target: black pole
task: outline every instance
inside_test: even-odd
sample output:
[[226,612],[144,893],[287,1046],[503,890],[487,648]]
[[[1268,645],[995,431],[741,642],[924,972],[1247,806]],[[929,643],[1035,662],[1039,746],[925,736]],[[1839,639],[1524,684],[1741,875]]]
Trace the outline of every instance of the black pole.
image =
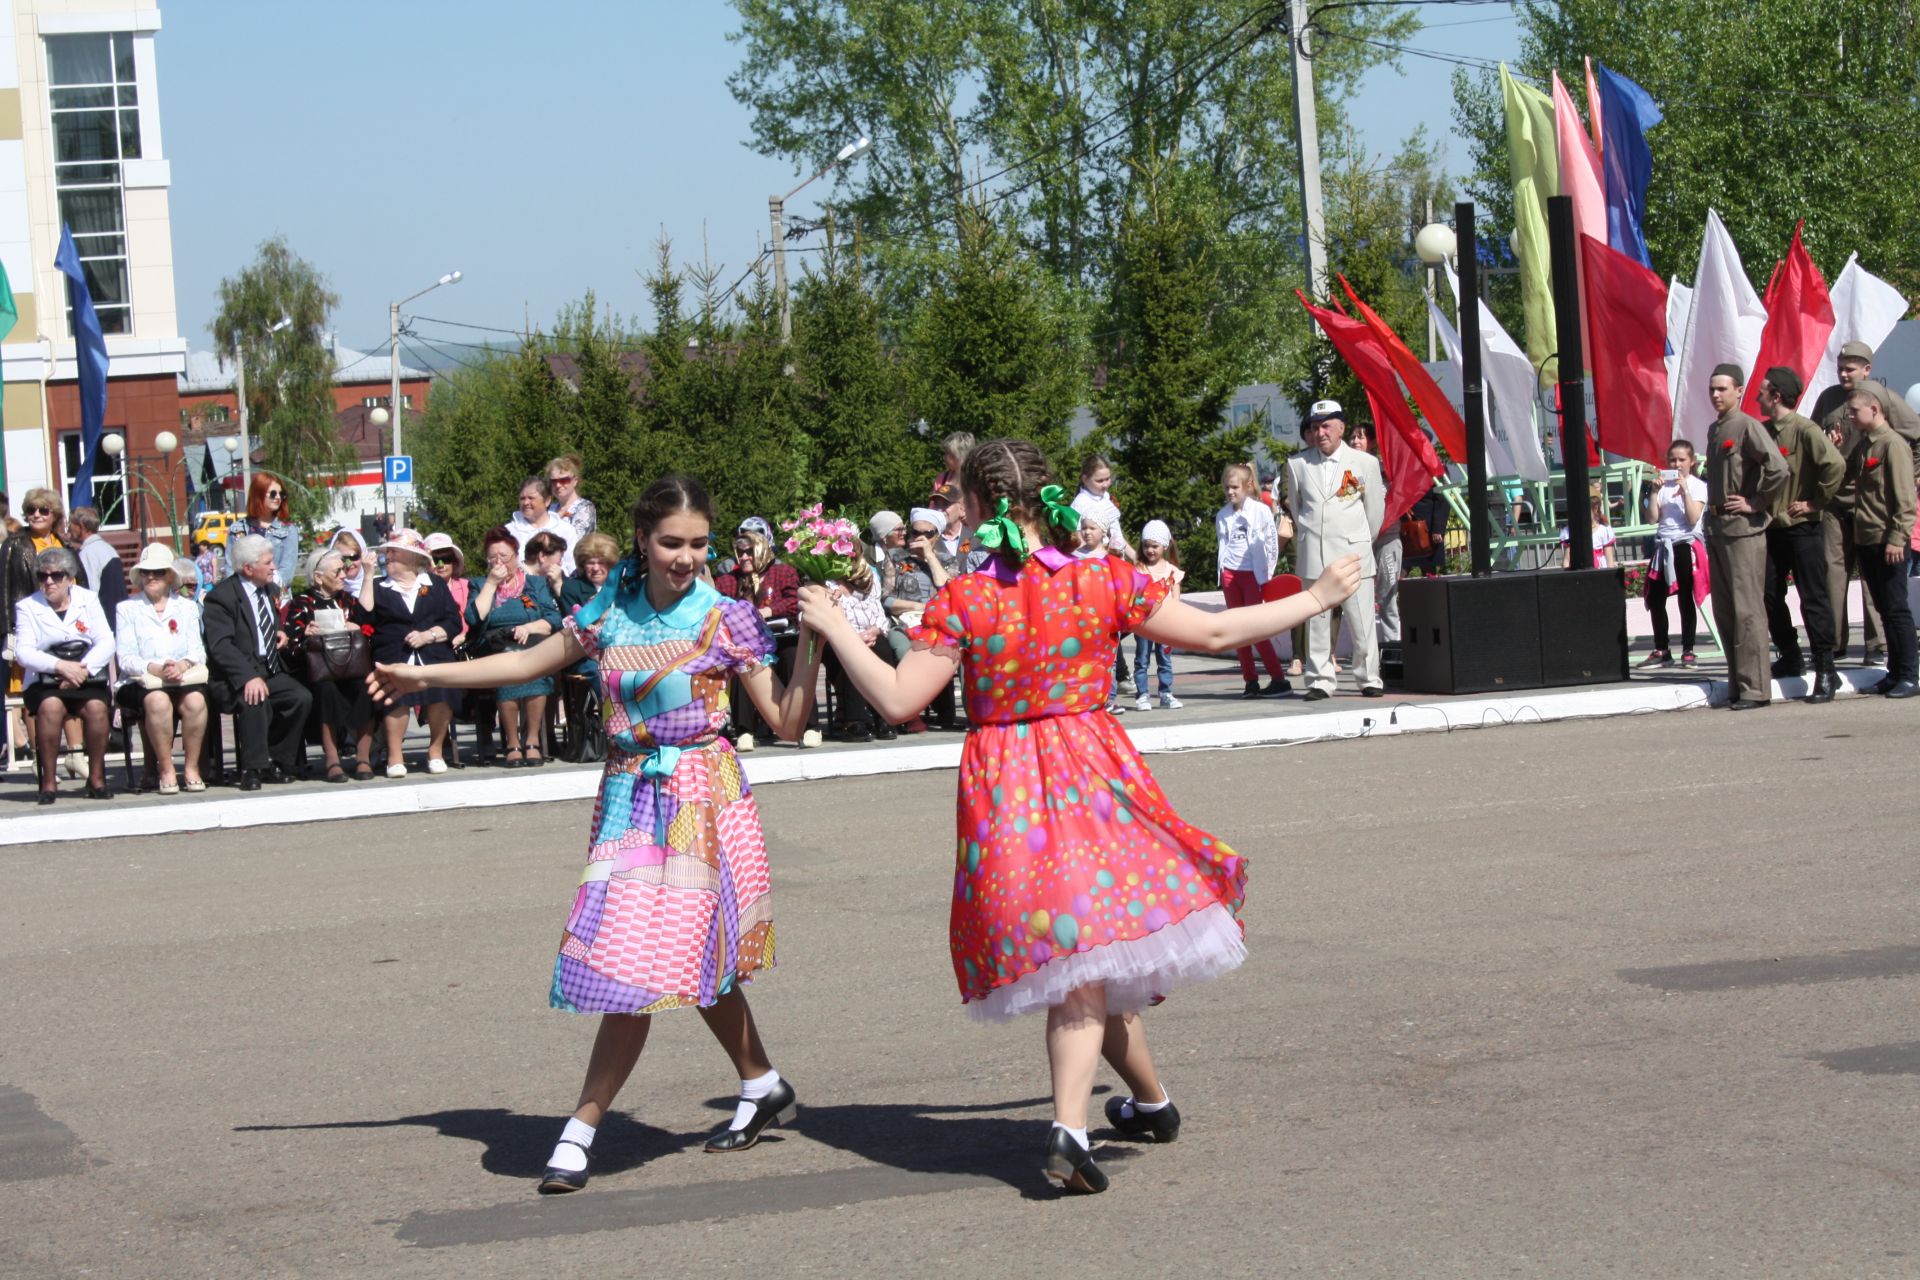
[[1578,249],[1571,196],[1551,196],[1547,202],[1554,306],[1556,310],[1561,437],[1565,486],[1563,504],[1569,540],[1569,568],[1588,569],[1593,566],[1592,525],[1589,510],[1590,479],[1585,418],[1584,363],[1581,335],[1581,304],[1577,271]]
[[1488,506],[1488,487],[1484,397],[1479,316],[1477,247],[1474,204],[1462,201],[1455,206],[1455,227],[1459,281],[1459,332],[1462,346],[1463,412],[1467,449],[1467,492],[1472,576],[1487,576],[1492,572],[1490,512]]

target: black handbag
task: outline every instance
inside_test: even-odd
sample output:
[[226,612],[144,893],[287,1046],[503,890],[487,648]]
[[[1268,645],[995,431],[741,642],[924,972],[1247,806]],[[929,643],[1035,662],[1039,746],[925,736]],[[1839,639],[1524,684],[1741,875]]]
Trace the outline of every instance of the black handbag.
[[58,661],[84,662],[92,648],[91,642],[75,639],[67,639],[50,645],[45,652]]
[[313,684],[365,678],[373,669],[369,637],[357,627],[343,632],[319,633],[309,630],[303,642],[308,683]]

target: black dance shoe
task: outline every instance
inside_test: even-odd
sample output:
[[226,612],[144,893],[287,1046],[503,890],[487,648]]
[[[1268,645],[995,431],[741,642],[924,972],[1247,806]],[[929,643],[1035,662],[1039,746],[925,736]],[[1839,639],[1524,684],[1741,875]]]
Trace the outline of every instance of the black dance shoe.
[[704,1149],[711,1154],[746,1150],[757,1143],[764,1129],[770,1125],[791,1124],[797,1115],[797,1095],[789,1082],[783,1077],[768,1095],[755,1101],[755,1112],[744,1128],[723,1130],[707,1142]]
[[1135,1111],[1131,1116],[1123,1114],[1128,1098],[1112,1097],[1105,1103],[1105,1113],[1110,1125],[1123,1134],[1142,1137],[1158,1143],[1170,1143],[1176,1140],[1180,1129],[1181,1119],[1176,1107],[1171,1103],[1153,1112]]
[[1109,1185],[1109,1179],[1093,1159],[1090,1150],[1082,1149],[1077,1141],[1060,1127],[1050,1129],[1046,1149],[1045,1176],[1064,1191],[1082,1194],[1093,1194],[1105,1191]]
[[[549,1165],[545,1170],[538,1186],[538,1193],[544,1195],[563,1194],[584,1189],[589,1179],[588,1169],[575,1171],[565,1170]],[[559,1144],[574,1145],[590,1158],[590,1151],[578,1143],[562,1138]]]
[[1289,680],[1284,677],[1272,677],[1261,691],[1262,696],[1272,697],[1289,695],[1293,692],[1293,688]]

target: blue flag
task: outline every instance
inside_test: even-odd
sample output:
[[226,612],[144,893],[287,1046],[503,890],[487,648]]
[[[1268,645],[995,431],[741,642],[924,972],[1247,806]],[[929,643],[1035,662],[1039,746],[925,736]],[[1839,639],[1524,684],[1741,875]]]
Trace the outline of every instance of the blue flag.
[[1651,269],[1643,228],[1651,169],[1651,157],[1644,133],[1664,119],[1653,99],[1637,84],[1596,62],[1596,83],[1602,120],[1604,187],[1610,247]]
[[82,427],[79,468],[71,483],[67,508],[93,505],[92,479],[104,426],[108,365],[106,343],[69,227],[63,224],[62,237],[55,265],[68,279],[69,300],[73,313],[73,329],[77,347],[78,386],[81,405]]

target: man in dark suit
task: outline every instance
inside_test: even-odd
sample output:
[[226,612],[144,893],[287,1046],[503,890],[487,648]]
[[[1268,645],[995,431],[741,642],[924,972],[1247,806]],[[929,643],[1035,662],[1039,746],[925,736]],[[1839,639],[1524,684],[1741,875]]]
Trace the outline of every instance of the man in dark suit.
[[203,629],[211,678],[210,690],[217,708],[234,716],[242,791],[259,790],[262,779],[276,783],[292,782],[304,751],[304,733],[312,694],[285,669],[287,636],[280,624],[272,578],[275,569],[272,545],[263,537],[246,535],[234,539],[230,559],[235,571],[202,597]]

